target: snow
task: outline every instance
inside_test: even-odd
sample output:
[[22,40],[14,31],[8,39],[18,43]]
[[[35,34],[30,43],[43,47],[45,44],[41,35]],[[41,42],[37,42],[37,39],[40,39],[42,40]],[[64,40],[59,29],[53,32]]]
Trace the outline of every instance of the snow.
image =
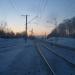
[[[21,42],[22,40],[20,40],[20,39],[16,40],[16,42],[15,42],[15,39],[8,39],[8,40],[7,39],[1,39],[1,41],[3,41],[3,42],[0,42],[0,46],[1,48],[0,48],[0,73],[1,71],[6,70],[9,64],[10,65],[10,63],[13,61],[16,55],[19,54],[22,50],[20,49],[23,46],[21,45],[22,42]],[[2,47],[4,47],[2,48]],[[10,45],[10,46],[9,46]],[[19,46],[18,45],[19,45]],[[17,47],[18,46],[18,47]]]
[[[55,46],[53,46],[48,43],[48,45],[46,42],[47,47],[49,50],[50,51],[57,55],[58,56],[64,59],[70,63],[74,64],[75,66],[75,52],[72,50],[67,49]],[[44,46],[46,47],[45,44]]]
[[56,38],[54,37],[47,40],[49,42],[55,43],[59,45],[66,46],[68,47],[75,48],[75,39],[71,38],[64,38],[58,37]]
[[[55,41],[53,42],[54,44],[57,43],[57,40],[54,39],[54,38],[52,38],[53,40],[52,40],[51,39],[48,41],[48,40],[37,40],[39,46],[37,46],[41,48],[41,50],[50,65],[56,74],[56,75],[75,75],[75,53],[74,50],[71,50],[71,49],[66,49],[67,48],[59,47],[51,44],[50,42]],[[71,39],[64,38],[65,40],[63,40],[65,42],[66,39],[66,42],[71,43],[67,41],[72,39]],[[59,44],[59,45],[62,45],[62,44]],[[63,44],[64,46],[66,46]],[[69,46],[68,44],[67,46]],[[62,38],[59,38],[62,39]],[[61,40],[59,41],[60,42]],[[74,40],[74,39],[73,39]],[[73,41],[74,42],[74,41]],[[72,42],[71,42],[72,43]]]
[[[53,37],[55,38],[51,38],[47,40],[45,41],[47,42],[45,42],[49,49],[53,52],[59,56],[63,57],[65,59],[69,62],[75,65],[75,51],[74,53],[75,49],[75,39],[71,38],[57,38]],[[55,45],[51,45],[51,43],[53,44]],[[57,45],[58,45],[58,46],[57,47]]]
[[[39,40],[35,39],[36,41],[33,42],[32,40],[28,39],[27,42],[22,38],[23,39],[1,39],[0,37],[0,75],[50,75],[50,71],[47,65],[41,57],[39,53],[38,52],[37,47],[36,49],[35,43],[37,42],[39,43],[38,47],[41,47],[43,53],[46,58],[54,71],[56,74],[57,75],[75,75],[75,66],[71,65],[73,64],[69,64],[72,63],[75,64],[75,54],[74,50],[67,49],[63,48],[58,48],[60,47],[53,46],[48,43],[49,42],[56,43],[60,45],[69,46],[75,48],[75,43],[74,45],[75,41],[74,39],[66,38],[51,38],[45,41],[47,41],[47,42],[43,42]],[[51,51],[50,51],[46,48],[44,46],[42,47],[40,42],[44,43]],[[56,53],[56,55],[52,53],[52,52]],[[66,59],[68,62],[65,61],[64,59]],[[61,57],[63,57],[64,58],[63,60]],[[60,57],[58,56],[62,56]],[[68,63],[69,61],[70,63]]]
[[67,62],[64,60],[63,60],[58,56],[54,54],[50,51],[44,47],[42,47],[42,52],[47,60],[51,67],[55,73],[57,75],[72,75],[70,74],[75,75],[75,70],[72,65],[71,65]]
[[[40,56],[34,46],[33,42],[32,41],[28,39],[27,42],[23,39],[0,39],[1,40],[0,43],[0,48],[1,46],[0,51],[0,75],[49,75],[49,72],[48,67],[45,66],[45,62],[43,62],[42,58]],[[4,45],[3,43],[4,41]]]

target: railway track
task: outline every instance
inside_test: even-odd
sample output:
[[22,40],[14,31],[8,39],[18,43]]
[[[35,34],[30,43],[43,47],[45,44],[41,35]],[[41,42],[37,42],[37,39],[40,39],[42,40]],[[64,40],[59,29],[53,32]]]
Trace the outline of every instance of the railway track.
[[[36,43],[37,49],[38,51],[41,56],[49,68],[53,75],[59,75],[61,74],[56,74],[55,70],[54,69],[50,63],[46,56],[48,55],[45,55],[46,53],[42,51],[44,50],[49,52],[55,55],[57,58],[62,60],[63,63],[64,61],[66,65],[69,66],[70,70],[71,69],[73,69],[73,73],[72,70],[69,71],[68,69],[69,73],[71,71],[72,72],[67,75],[74,75],[75,73],[75,67],[74,69],[75,65],[75,64],[65,58],[58,54],[53,51],[43,43],[36,42],[37,44]],[[62,73],[61,75],[63,75]],[[43,48],[43,49],[42,50],[42,48]],[[61,63],[61,62],[60,61],[60,63]],[[67,68],[66,69],[67,71]]]
[[21,51],[15,58],[8,67],[8,69],[0,74],[3,75],[7,75],[5,74],[10,75],[12,75],[10,74],[15,75],[16,72],[16,75],[22,75],[20,74],[25,75],[57,75],[55,74],[54,73],[52,69],[51,70],[50,63],[49,65],[46,59],[43,55],[41,51],[37,49],[38,50],[35,49],[33,43],[30,47],[26,47],[29,49],[24,50],[26,49],[21,50]]
[[45,40],[39,40],[41,39],[38,40],[37,38],[38,41],[43,42],[52,46],[56,46],[55,47],[67,49],[75,52],[75,48],[70,47],[61,45],[59,44],[50,42]]
[[74,51],[70,49],[70,50],[66,48],[63,48],[59,46],[58,47],[54,45],[50,45],[50,44],[46,42],[41,40],[37,40],[36,42],[40,41],[39,42],[40,44],[47,49],[52,52],[66,61],[75,66],[75,52]]
[[[43,43],[42,42],[42,46],[46,48],[46,49],[50,51],[61,58],[62,59],[66,61],[72,65],[75,66],[75,62],[72,62],[70,57],[70,59],[69,59],[65,57],[65,56],[60,54],[53,50],[55,48],[51,49],[46,45]],[[67,56],[67,55],[66,54],[66,56]]]
[[52,71],[52,74],[49,75],[56,75],[54,71],[48,61],[43,54],[39,45],[39,48],[37,44],[34,46],[36,47],[38,52],[44,61],[48,67],[51,73]]
[[[46,43],[40,42],[36,40],[34,40],[33,43],[30,48],[28,52],[28,50],[24,50],[24,46],[26,48],[23,44],[24,44],[23,42],[22,46],[20,43],[17,47],[18,47],[19,50],[19,45],[20,45],[20,49],[21,48],[23,47],[23,52],[22,52],[19,54],[17,56],[13,62],[14,63],[10,63],[12,64],[8,67],[10,68],[9,71],[9,73],[11,69],[12,73],[15,68],[15,65],[16,67],[16,71],[17,69],[17,68],[19,65],[20,63],[22,65],[22,61],[24,61],[24,63],[27,67],[26,63],[27,65],[26,61],[23,60],[27,59],[27,58],[29,54],[29,59],[30,63],[32,60],[30,61],[30,57],[33,59],[34,58],[33,64],[34,62],[36,63],[36,62],[40,61],[38,62],[42,64],[41,65],[45,68],[44,71],[46,71],[46,74],[48,71],[48,75],[75,75],[75,65],[63,57],[53,51],[51,47],[50,49],[49,45],[48,47]],[[38,65],[35,64],[35,67],[33,70],[34,71],[35,70],[37,72],[35,69],[36,68],[37,68]],[[41,70],[39,70],[39,67],[38,69],[40,74],[40,71],[43,71]],[[53,56],[55,60],[54,62],[53,60]],[[35,62],[35,61],[36,59],[38,61]],[[32,74],[31,70],[30,68],[30,71]],[[34,64],[31,66],[33,67]],[[20,67],[23,68],[21,65]],[[60,69],[57,68],[58,66]],[[34,73],[32,75],[35,73],[36,72],[32,72]],[[29,47],[30,46],[26,47],[29,48]],[[38,60],[41,59],[41,61]],[[23,67],[25,68],[23,70],[27,68]],[[12,48],[14,47],[13,45]],[[30,49],[33,48],[32,50]],[[18,63],[18,66],[16,66],[17,65]],[[68,68],[68,73],[67,71]],[[9,50],[8,48],[7,50]],[[42,69],[44,68],[40,68]],[[61,69],[62,68],[62,71]],[[20,70],[21,72],[21,69]]]

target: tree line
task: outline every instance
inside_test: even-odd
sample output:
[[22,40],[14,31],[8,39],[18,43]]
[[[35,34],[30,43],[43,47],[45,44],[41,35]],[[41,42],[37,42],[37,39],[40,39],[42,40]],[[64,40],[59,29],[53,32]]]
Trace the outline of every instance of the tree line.
[[68,37],[75,38],[75,17],[70,18],[72,19],[66,19],[61,23],[58,25],[59,26],[55,28],[47,37],[47,38],[54,37]]
[[0,38],[17,38],[26,37],[25,32],[26,31],[20,32],[22,33],[17,33],[15,34],[12,30],[8,28],[8,26],[7,22],[1,22],[0,25]]

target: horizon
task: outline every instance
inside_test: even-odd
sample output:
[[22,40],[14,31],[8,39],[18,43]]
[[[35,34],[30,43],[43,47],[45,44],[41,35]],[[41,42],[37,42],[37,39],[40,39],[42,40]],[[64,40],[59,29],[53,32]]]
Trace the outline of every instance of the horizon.
[[[57,22],[57,24],[61,23],[64,19],[73,17],[74,15],[75,17],[75,3],[74,5],[75,1],[73,0],[69,0],[67,3],[67,0],[56,0],[58,1],[54,0],[35,0],[37,1],[33,0],[0,0],[0,8],[1,6],[0,11],[1,11],[0,14],[0,22],[3,21],[7,22],[8,26],[7,27],[12,30],[12,31],[16,33],[17,32],[21,32],[25,30],[25,17],[20,16],[22,15],[26,15],[26,14],[30,15],[28,17],[28,22],[30,21],[32,22],[28,23],[28,34],[30,34],[30,32],[33,28],[34,35],[44,35],[45,33],[48,34],[56,27],[54,24],[54,18],[56,18]],[[32,19],[36,16],[37,16],[33,21]]]

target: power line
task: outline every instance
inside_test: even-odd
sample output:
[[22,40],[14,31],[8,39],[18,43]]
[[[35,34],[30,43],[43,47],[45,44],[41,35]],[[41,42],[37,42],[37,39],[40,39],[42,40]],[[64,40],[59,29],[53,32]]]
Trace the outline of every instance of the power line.
[[44,0],[40,0],[40,2],[38,6],[39,7],[38,11],[40,12],[38,14],[41,18],[42,7],[43,3],[42,5],[43,1]]
[[15,10],[18,14],[19,12],[17,8],[13,2],[12,0],[9,0],[9,2],[13,9],[15,9]]
[[47,4],[48,0],[42,0],[41,11],[41,15],[43,15],[45,11]]
[[30,23],[37,18],[39,17],[37,16],[35,16],[35,17],[31,19],[28,23]]

